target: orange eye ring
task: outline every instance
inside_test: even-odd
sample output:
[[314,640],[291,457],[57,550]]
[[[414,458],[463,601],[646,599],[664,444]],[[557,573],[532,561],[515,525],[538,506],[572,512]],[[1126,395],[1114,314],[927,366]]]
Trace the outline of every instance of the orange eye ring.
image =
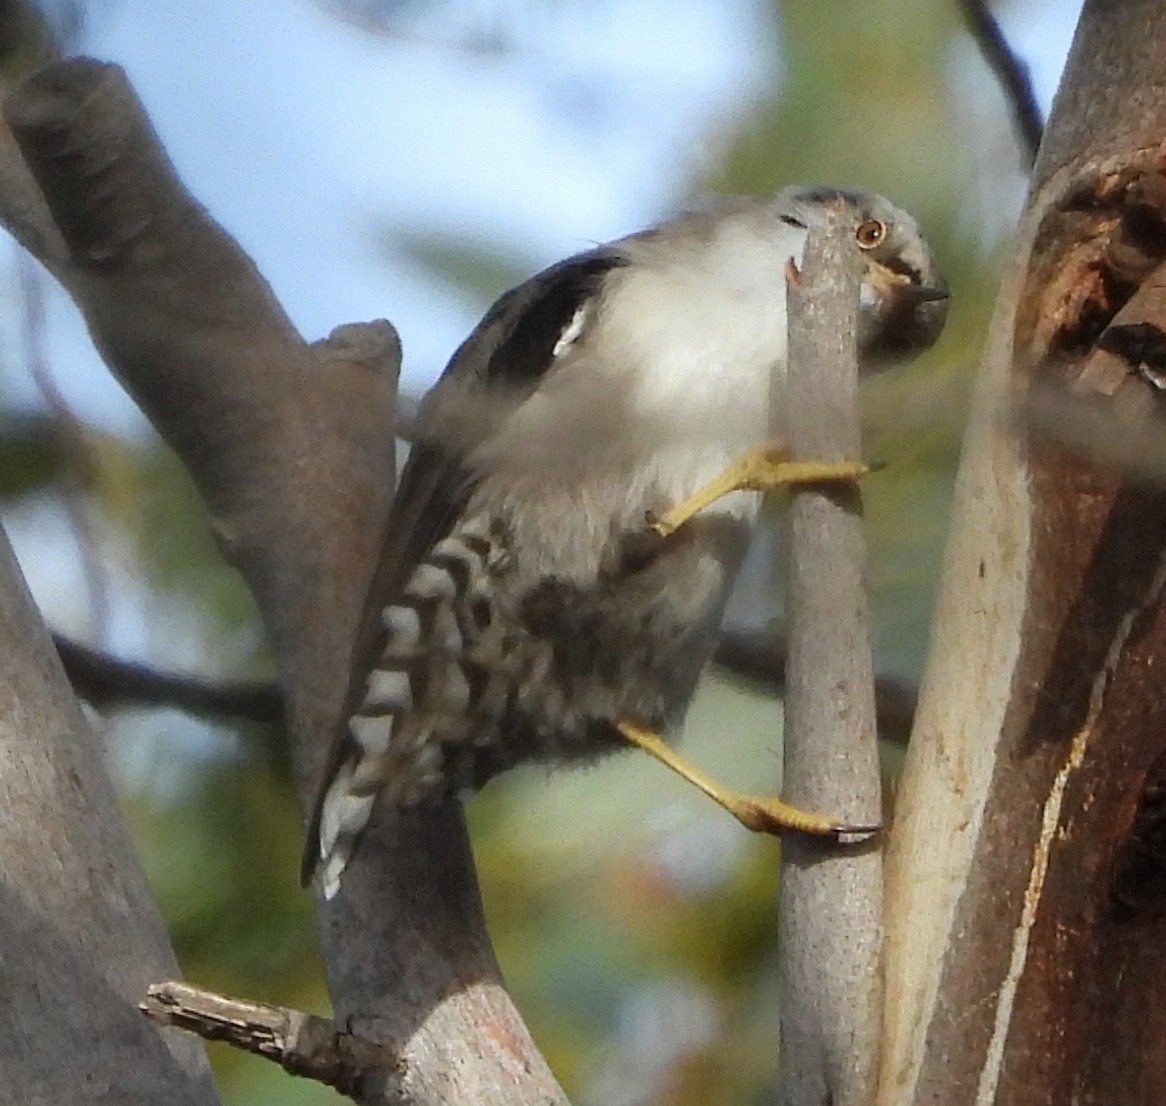
[[886,237],[887,229],[884,223],[875,219],[868,219],[859,226],[855,233],[856,241],[860,248],[867,250],[877,247]]

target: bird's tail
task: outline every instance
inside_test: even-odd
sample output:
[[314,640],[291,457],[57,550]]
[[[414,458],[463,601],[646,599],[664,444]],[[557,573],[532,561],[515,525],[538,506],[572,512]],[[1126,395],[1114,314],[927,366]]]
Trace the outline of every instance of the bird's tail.
[[301,881],[306,885],[318,877],[324,896],[331,899],[378,800],[386,807],[412,806],[430,799],[454,785],[444,747],[462,734],[483,687],[467,662],[466,649],[485,615],[487,566],[495,547],[481,535],[463,530],[438,542],[414,572],[399,599],[381,610],[384,645],[362,691],[359,705],[333,746],[311,821],[301,867]]
[[315,808],[301,863],[301,883],[306,886],[316,878],[326,899],[332,899],[339,890],[340,879],[369,820],[376,797],[376,790],[363,794],[353,788],[354,778],[360,763],[360,754],[355,753],[345,758],[339,769],[331,775],[329,784],[322,791]]

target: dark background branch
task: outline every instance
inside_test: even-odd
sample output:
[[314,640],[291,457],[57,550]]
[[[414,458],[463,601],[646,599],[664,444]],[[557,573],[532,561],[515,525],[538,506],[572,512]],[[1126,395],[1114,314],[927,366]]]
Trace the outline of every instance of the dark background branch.
[[[714,663],[727,673],[748,683],[755,688],[777,696],[784,692],[785,684],[784,674],[787,656],[787,641],[783,634],[773,630],[759,632],[727,630],[722,636],[714,655]],[[905,743],[910,731],[917,698],[917,689],[906,682],[892,677],[876,677],[875,688],[876,711],[880,738],[898,743]]]
[[967,24],[987,63],[997,78],[1005,95],[1015,128],[1025,156],[1026,167],[1031,168],[1035,162],[1043,133],[1043,120],[1035,95],[1027,65],[1012,50],[986,0],[960,0],[960,6]]
[[[128,661],[56,633],[52,636],[68,677],[78,695],[95,707],[170,707],[209,720],[236,719],[264,723],[283,721],[282,695],[277,685],[269,681],[214,682],[136,662]],[[715,652],[714,665],[758,691],[776,696],[783,694],[787,646],[784,636],[776,631],[729,631],[724,632]],[[878,677],[875,691],[880,737],[899,743],[906,742],[914,712],[918,689],[894,677]]]
[[201,718],[212,719],[233,718],[262,723],[277,723],[283,720],[282,696],[277,685],[269,681],[214,683],[121,659],[83,645],[60,634],[53,634],[53,641],[66,673],[77,695],[97,708],[122,706],[171,707]]

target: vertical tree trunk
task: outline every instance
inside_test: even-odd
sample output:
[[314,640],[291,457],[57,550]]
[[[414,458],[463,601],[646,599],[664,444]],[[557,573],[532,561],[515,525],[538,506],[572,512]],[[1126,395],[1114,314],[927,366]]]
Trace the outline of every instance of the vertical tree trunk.
[[1166,307],[1155,270],[1166,255],[1166,9],[1156,0],[1087,0],[1037,166],[1012,269],[1000,295],[958,483],[954,525],[931,653],[888,860],[888,990],[881,1104],[1159,1104],[1166,1101],[1166,893],[1162,795],[1166,777],[1166,605],[1166,503],[1160,479],[1131,474],[1164,431],[1156,390],[1137,370],[1154,331],[1124,329],[1134,322],[1166,327]]

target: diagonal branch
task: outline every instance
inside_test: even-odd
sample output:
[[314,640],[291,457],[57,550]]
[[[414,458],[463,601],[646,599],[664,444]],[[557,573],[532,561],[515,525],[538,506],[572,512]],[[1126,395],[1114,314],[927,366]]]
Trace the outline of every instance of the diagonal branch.
[[[35,181],[60,234],[24,232],[22,241],[58,274],[80,307],[106,362],[187,466],[209,506],[225,556],[241,571],[257,601],[276,656],[305,797],[310,789],[343,702],[355,625],[380,544],[393,482],[392,408],[400,350],[389,323],[339,328],[327,342],[311,348],[298,335],[254,265],[183,188],[120,69],[84,58],[47,66],[10,96],[5,115],[30,177]],[[503,990],[485,929],[460,808],[451,805],[374,825],[362,848],[380,862],[367,864],[320,917],[326,967],[338,1017],[362,1016],[376,1039],[403,1041],[406,1064],[362,1081],[355,1096],[363,1102],[561,1103],[561,1093]]]
[[[779,631],[756,632],[726,630],[722,635],[714,655],[713,662],[727,673],[746,682],[759,691],[780,696],[785,690],[785,672],[788,656],[787,640]],[[890,676],[875,676],[875,708],[880,738],[901,744],[906,742],[914,715],[918,690],[907,682]]]
[[279,1063],[289,1073],[315,1080],[346,1094],[353,1093],[372,1072],[400,1064],[400,1050],[336,1027],[332,1021],[300,1011],[233,998],[174,981],[152,985],[138,1009],[157,1024],[180,1028]]
[[[277,684],[267,681],[236,681],[214,682],[113,656],[55,632],[53,640],[71,683],[79,696],[97,708],[130,706],[168,707],[210,720],[235,718],[264,724],[282,721],[282,697]],[[780,696],[785,688],[784,671],[787,658],[786,642],[782,634],[726,631],[718,644],[713,661],[730,676],[746,682],[762,692]],[[888,676],[876,677],[875,696],[880,738],[905,743],[914,712],[918,690],[901,680]]]
[[199,718],[213,719],[230,718],[267,723],[281,722],[283,717],[282,698],[278,686],[268,681],[213,683],[177,673],[163,671],[151,666],[127,661],[78,643],[58,633],[53,635],[53,641],[66,673],[78,696],[97,708],[130,705],[176,708]]
[[1028,68],[1010,47],[986,0],[958,0],[966,22],[986,61],[998,80],[1004,93],[1025,158],[1026,168],[1031,169],[1037,157],[1043,130],[1042,116],[1034,93]]

